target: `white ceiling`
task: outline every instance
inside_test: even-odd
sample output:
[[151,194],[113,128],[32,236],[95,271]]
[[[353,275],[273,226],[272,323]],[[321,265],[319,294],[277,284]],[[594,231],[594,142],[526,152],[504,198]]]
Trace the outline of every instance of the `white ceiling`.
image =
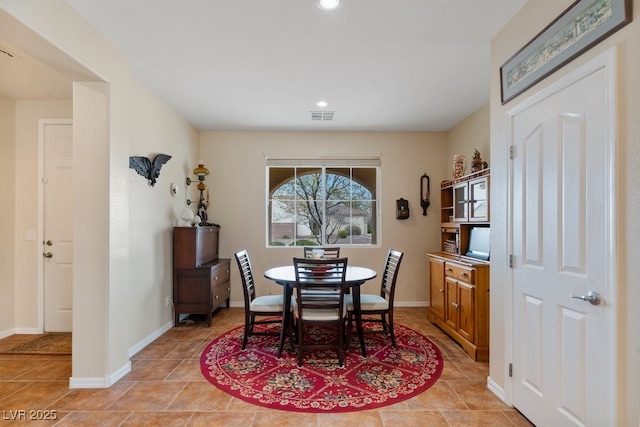
[[[329,12],[318,9],[314,0],[65,0],[128,56],[135,76],[200,130],[330,130],[353,131],[445,131],[489,101],[490,41],[527,0],[345,0],[339,9]],[[334,121],[312,121],[310,111],[335,111]],[[321,99],[330,103],[324,109],[314,105]],[[4,80],[2,70],[7,62],[0,59],[0,80]]]

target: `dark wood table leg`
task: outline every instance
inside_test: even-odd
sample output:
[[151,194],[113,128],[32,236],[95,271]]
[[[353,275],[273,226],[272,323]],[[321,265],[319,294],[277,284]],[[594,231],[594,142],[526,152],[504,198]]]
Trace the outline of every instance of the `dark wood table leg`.
[[292,286],[288,284],[283,284],[283,307],[282,322],[280,338],[279,346],[278,351],[278,358],[281,358],[285,340],[289,332],[289,328],[291,323],[290,315],[291,317],[291,304],[292,290],[293,290]]
[[361,346],[362,357],[366,357],[366,350],[364,336],[362,321],[360,301],[360,286],[353,286],[352,290],[353,296],[353,301],[358,335]]

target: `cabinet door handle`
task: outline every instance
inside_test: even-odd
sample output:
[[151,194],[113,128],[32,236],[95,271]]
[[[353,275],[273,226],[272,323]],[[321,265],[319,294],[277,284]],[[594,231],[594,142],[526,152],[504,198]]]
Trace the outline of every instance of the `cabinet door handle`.
[[450,268],[447,268],[446,270],[447,272],[451,272],[454,271]]
[[454,302],[451,303],[451,304],[453,307],[458,308],[459,306],[460,305]]
[[439,289],[440,294],[441,293],[444,293],[444,289]]
[[463,277],[467,277],[469,276],[468,273],[464,272],[462,272],[461,275]]

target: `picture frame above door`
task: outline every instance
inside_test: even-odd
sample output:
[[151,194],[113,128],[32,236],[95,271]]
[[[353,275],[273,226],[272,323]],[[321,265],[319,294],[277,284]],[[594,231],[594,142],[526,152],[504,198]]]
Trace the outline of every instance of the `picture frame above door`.
[[632,21],[631,0],[579,0],[574,3],[509,59],[500,68],[501,92],[501,102],[504,104],[568,63],[600,42],[627,24]]

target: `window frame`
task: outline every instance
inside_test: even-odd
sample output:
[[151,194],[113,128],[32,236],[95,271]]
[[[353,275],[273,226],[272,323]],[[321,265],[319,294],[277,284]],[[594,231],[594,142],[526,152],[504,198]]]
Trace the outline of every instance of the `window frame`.
[[[272,225],[272,219],[271,204],[274,199],[272,197],[275,192],[275,188],[271,191],[270,172],[271,168],[291,168],[294,172],[291,179],[297,179],[297,169],[319,168],[323,179],[322,187],[323,195],[323,211],[326,215],[326,206],[327,196],[324,192],[327,170],[336,169],[349,169],[349,180],[363,186],[372,193],[372,218],[371,223],[375,223],[375,228],[372,232],[375,236],[375,243],[364,244],[344,243],[335,243],[330,246],[361,248],[380,248],[382,244],[381,240],[382,232],[381,193],[381,183],[382,167],[379,155],[373,156],[369,155],[364,157],[351,157],[347,158],[327,157],[284,158],[280,157],[267,157],[265,172],[265,222],[266,226],[265,235],[265,248],[291,248],[293,245],[271,245]],[[353,180],[353,169],[366,168],[375,170],[375,188],[371,189],[359,182]],[[321,230],[322,235],[321,240],[326,241],[325,231]],[[300,239],[294,232],[294,242]],[[350,212],[350,218],[353,218],[353,212]]]

